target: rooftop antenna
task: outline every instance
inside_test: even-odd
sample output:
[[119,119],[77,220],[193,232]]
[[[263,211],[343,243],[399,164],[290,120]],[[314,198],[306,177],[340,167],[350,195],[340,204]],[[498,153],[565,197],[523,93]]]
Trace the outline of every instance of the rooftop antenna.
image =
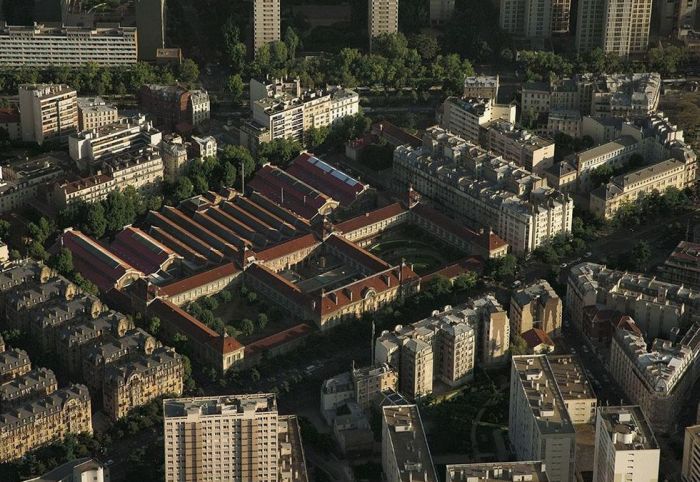
[[370,367],[374,367],[374,348],[375,328],[375,321],[373,317],[372,324],[370,354],[370,358],[371,364],[370,362]]

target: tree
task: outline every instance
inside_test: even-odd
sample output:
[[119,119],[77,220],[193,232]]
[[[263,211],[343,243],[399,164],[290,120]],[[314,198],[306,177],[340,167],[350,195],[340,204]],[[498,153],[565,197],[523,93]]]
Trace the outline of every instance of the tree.
[[33,240],[41,244],[45,242],[54,230],[54,228],[46,217],[41,217],[37,223],[29,223],[28,228],[27,228],[30,236]]
[[242,79],[240,74],[234,74],[228,77],[226,86],[227,90],[231,95],[232,103],[236,104],[240,102],[242,98],[244,90],[244,83]]
[[231,16],[222,27],[222,31],[224,39],[224,49],[227,55],[232,70],[236,73],[240,73],[244,70],[246,58],[246,47],[244,43],[240,41],[240,31],[236,24],[235,18]]
[[7,239],[8,236],[10,231],[11,226],[9,222],[5,220],[0,220],[0,239],[3,240]]
[[35,259],[46,261],[49,257],[44,247],[40,242],[36,241],[32,241],[29,246],[27,251],[29,256]]
[[61,248],[59,252],[50,257],[49,264],[55,269],[62,275],[67,276],[72,273],[74,269],[72,255],[71,251],[65,248]]
[[453,285],[455,290],[464,292],[468,291],[472,289],[476,286],[477,280],[477,276],[475,272],[467,272],[458,276],[455,280]]
[[288,51],[288,55],[291,60],[296,59],[296,53],[300,43],[300,40],[293,28],[289,25],[285,33],[284,41],[286,45]]
[[423,61],[432,61],[438,54],[440,50],[437,38],[433,35],[428,33],[422,33],[411,36],[409,40],[409,46],[415,48]]
[[157,335],[159,331],[161,323],[161,320],[157,317],[152,317],[150,321],[148,327],[148,331],[153,335]]
[[510,351],[511,355],[524,355],[529,353],[529,348],[526,341],[520,335],[516,335],[510,346]]
[[176,185],[175,192],[175,196],[177,200],[181,200],[186,199],[190,197],[194,194],[194,187],[192,183],[188,177],[183,176],[178,178]]
[[282,67],[286,64],[288,57],[288,51],[287,47],[285,43],[280,41],[269,43],[270,47],[270,62],[272,66],[278,67]]
[[251,368],[250,373],[250,377],[251,381],[255,383],[259,381],[261,377],[259,371],[255,368]]
[[259,313],[257,317],[256,322],[257,327],[260,331],[264,330],[268,323],[268,316],[264,313]]
[[92,203],[84,206],[83,209],[85,210],[84,221],[81,225],[81,229],[93,237],[98,239],[103,237],[107,228],[107,220],[105,216],[105,210],[102,203]]
[[249,318],[245,318],[241,321],[240,328],[241,332],[244,336],[248,336],[252,335],[255,331],[255,326],[252,320],[248,319]]
[[251,291],[247,294],[247,302],[250,304],[252,304],[256,302],[257,300],[257,295],[255,292]]
[[632,249],[631,254],[631,258],[634,269],[638,271],[643,271],[646,269],[652,255],[651,248],[648,242],[643,240],[641,240],[636,243]]
[[198,65],[191,59],[185,59],[179,67],[179,76],[181,81],[188,83],[192,83],[196,82],[199,78],[200,73]]
[[311,148],[316,148],[322,145],[325,141],[327,137],[329,132],[329,128],[324,126],[319,128],[313,127],[306,131],[305,136],[305,143],[306,147]]

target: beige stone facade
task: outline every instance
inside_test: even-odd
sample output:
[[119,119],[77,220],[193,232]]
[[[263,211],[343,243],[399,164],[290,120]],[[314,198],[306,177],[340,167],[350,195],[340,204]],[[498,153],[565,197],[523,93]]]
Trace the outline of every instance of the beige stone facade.
[[281,40],[281,25],[280,0],[255,0],[253,3],[253,47],[255,54],[264,45]]
[[372,44],[372,39],[384,34],[392,34],[398,32],[399,11],[399,0],[368,0],[368,22],[369,44],[371,50]]
[[67,85],[55,84],[24,84],[19,86],[19,103],[21,115],[22,140],[26,142],[35,142],[41,145],[46,140],[58,137],[63,137],[75,132],[79,126],[78,118],[77,91]]
[[512,336],[517,336],[533,328],[540,328],[549,336],[556,335],[561,331],[563,302],[546,280],[539,280],[532,284],[514,291],[511,298],[509,318],[510,318]]

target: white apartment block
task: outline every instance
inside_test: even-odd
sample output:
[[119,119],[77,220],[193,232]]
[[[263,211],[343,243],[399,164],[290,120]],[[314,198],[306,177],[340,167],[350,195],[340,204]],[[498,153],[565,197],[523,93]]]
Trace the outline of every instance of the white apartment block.
[[683,457],[681,475],[683,482],[692,482],[700,480],[700,425],[696,425],[685,428]]
[[76,91],[67,85],[59,84],[24,84],[19,86],[19,102],[22,136],[22,140],[26,142],[35,142],[41,145],[47,139],[65,136],[74,132],[78,129],[78,118],[77,95]]
[[83,98],[77,98],[79,125],[79,131],[95,129],[102,126],[119,121],[118,109],[114,106],[108,104],[100,97]]
[[623,57],[639,55],[646,53],[649,43],[649,37],[651,21],[653,0],[606,0],[605,4],[602,48],[607,53],[613,53]]
[[658,481],[660,456],[659,446],[647,421],[644,414],[639,406],[609,406],[598,408],[596,420],[596,436],[594,456],[593,482],[642,481],[654,482]]
[[8,67],[37,67],[60,66],[79,67],[91,62],[106,67],[132,65],[137,63],[138,57],[137,34],[136,28],[132,27],[85,28],[79,27],[52,27],[36,24],[32,26],[5,26],[0,29],[0,65]]
[[397,183],[406,188],[412,183],[414,189],[424,196],[441,205],[457,217],[479,226],[491,226],[494,232],[508,243],[515,253],[522,254],[533,250],[556,234],[571,232],[573,201],[568,195],[547,187],[546,180],[475,145],[438,127],[432,127],[425,132],[422,147],[399,146],[394,153],[394,175]]
[[262,46],[273,42],[281,40],[281,17],[280,8],[281,0],[254,0],[253,5],[253,25],[254,29],[253,42],[253,48],[256,53]]
[[146,120],[146,116],[141,114],[131,117],[120,118],[117,122],[71,135],[69,139],[69,154],[75,162],[91,163],[107,156],[148,146],[158,146],[162,140],[162,133],[153,127],[152,123]]
[[661,433],[668,433],[674,430],[677,416],[686,402],[691,389],[700,376],[697,366],[700,362],[700,322],[695,322],[678,343],[656,337],[649,349],[643,336],[626,330],[617,330],[612,341],[609,364],[609,371],[632,402],[640,405],[654,429]]
[[382,411],[382,468],[386,482],[439,482],[433,463],[419,411],[417,405],[398,405],[396,406],[383,406]]
[[503,105],[495,104],[492,98],[477,98],[461,99],[457,97],[448,97],[443,104],[443,112],[440,126],[468,141],[479,143],[482,136],[481,131],[484,126],[495,120],[501,120],[512,123],[516,121],[516,105]]
[[328,91],[307,91],[297,98],[285,93],[272,97],[264,98],[254,102],[252,106],[254,123],[258,125],[270,140],[282,138],[303,141],[305,131],[311,128],[327,127],[341,118],[359,113],[359,95],[354,91],[337,87]]
[[398,32],[399,8],[399,0],[368,0],[368,22],[369,44],[371,50],[372,44],[372,39],[385,34],[393,34]]
[[227,481],[292,482],[307,482],[307,477],[297,420],[292,416],[279,416],[275,396],[271,394],[254,394],[211,397],[168,399],[163,401],[164,420],[165,482],[187,482],[195,480],[203,482]]
[[512,363],[509,414],[509,438],[519,460],[541,460],[546,466],[546,472],[551,482],[569,482],[575,480],[575,431],[547,358],[543,355],[512,356]]
[[208,92],[201,90],[191,90],[188,108],[191,112],[192,125],[196,127],[209,120],[210,116],[210,100]]
[[[556,0],[500,0],[499,24],[502,29],[511,34],[518,36],[523,36],[529,38],[548,38],[552,35],[553,19],[553,4],[559,5]],[[561,28],[561,18],[557,16],[557,27]],[[562,14],[562,8],[557,13]]]
[[472,379],[477,349],[477,328],[478,316],[474,310],[465,306],[454,308],[448,306],[442,311],[434,311],[432,316],[406,327],[398,325],[393,332],[384,331],[375,343],[375,362],[386,363],[399,373],[399,390],[410,398],[416,399],[432,393],[434,380],[438,380],[450,386],[458,386]]

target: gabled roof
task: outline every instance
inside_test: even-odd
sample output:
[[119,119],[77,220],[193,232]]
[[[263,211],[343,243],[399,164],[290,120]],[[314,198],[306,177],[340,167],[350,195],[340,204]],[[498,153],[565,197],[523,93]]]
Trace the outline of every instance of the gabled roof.
[[245,357],[248,357],[262,351],[266,351],[289,342],[309,335],[314,330],[311,326],[305,323],[302,323],[282,331],[256,341],[245,346]]
[[374,210],[340,223],[333,225],[335,229],[342,233],[348,233],[394,217],[406,212],[408,211],[399,203],[395,203],[390,205]]
[[59,245],[71,251],[73,258],[73,262],[77,271],[104,291],[112,289],[126,276],[142,277],[144,274],[94,240],[75,229],[67,228],[59,239]]
[[168,296],[174,296],[188,291],[226,277],[232,276],[240,271],[232,261],[211,269],[195,274],[186,278],[161,287],[159,291],[162,294]]
[[388,269],[390,265],[380,258],[366,250],[349,241],[342,236],[336,234],[332,234],[324,241],[324,245],[330,247],[335,250],[352,259],[356,262],[371,270],[380,271]]
[[274,166],[268,164],[262,167],[248,184],[250,188],[258,192],[273,202],[290,210],[300,216],[308,220],[318,216],[320,212],[326,205],[335,203],[334,200],[288,173]]
[[546,332],[538,328],[533,328],[528,330],[521,335],[531,349],[533,349],[541,345],[555,346],[553,342]]
[[129,226],[117,234],[110,247],[113,252],[146,274],[154,273],[162,269],[165,264],[176,258],[181,258],[178,254],[157,240],[138,228]]
[[292,239],[272,247],[260,251],[256,253],[256,258],[265,261],[270,261],[295,252],[312,247],[320,243],[313,234],[307,234]]
[[364,184],[340,170],[330,165],[308,152],[303,152],[295,159],[287,170],[288,173],[292,175],[315,188],[327,196],[338,200],[343,205],[348,205],[355,201],[359,195],[367,190],[368,186]]

